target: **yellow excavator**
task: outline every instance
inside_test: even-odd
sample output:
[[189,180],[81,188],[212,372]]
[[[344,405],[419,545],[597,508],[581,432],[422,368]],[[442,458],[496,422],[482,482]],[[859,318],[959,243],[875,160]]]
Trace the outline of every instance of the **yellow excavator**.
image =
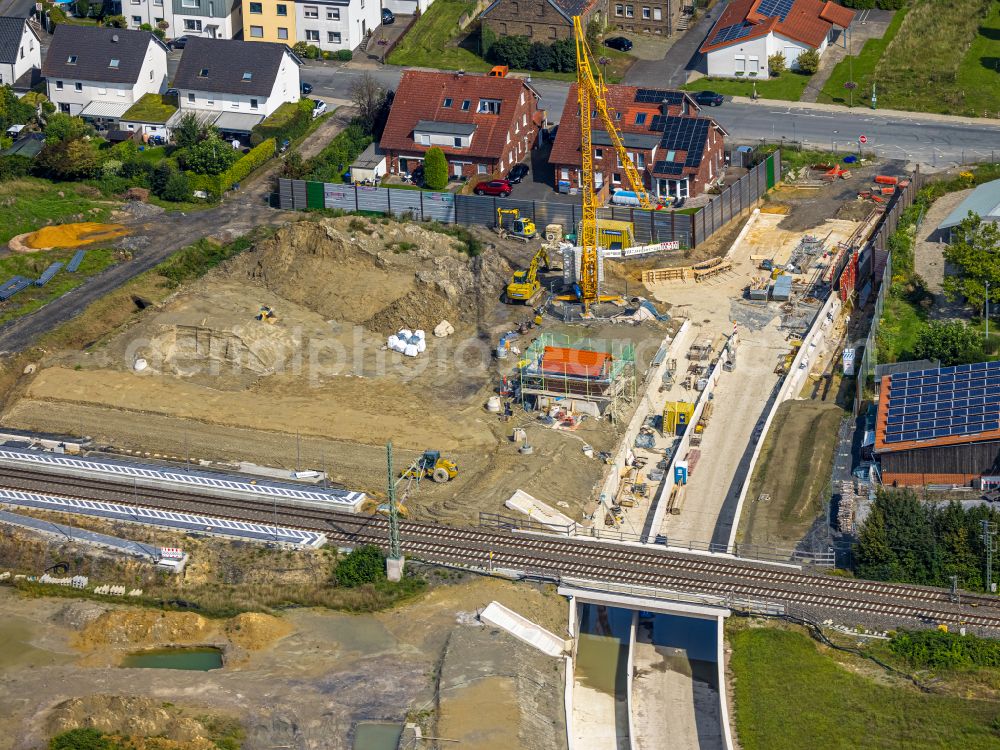
[[546,273],[549,269],[549,259],[547,247],[542,246],[534,255],[527,269],[515,271],[506,288],[505,301],[510,304],[519,303],[529,303],[541,291],[541,285],[537,278],[540,266]]
[[[518,209],[504,208],[497,208],[497,215],[496,232],[503,238],[509,237],[527,242],[537,237],[537,231],[535,223],[530,218],[521,218]],[[509,228],[504,226],[504,216],[509,216],[511,220]]]

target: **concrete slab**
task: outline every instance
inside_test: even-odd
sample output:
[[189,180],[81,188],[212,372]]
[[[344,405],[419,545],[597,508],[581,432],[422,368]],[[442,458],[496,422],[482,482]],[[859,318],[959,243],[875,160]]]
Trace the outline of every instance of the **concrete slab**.
[[545,629],[498,602],[493,601],[480,614],[480,619],[484,622],[494,625],[506,631],[515,637],[549,656],[559,657],[571,649],[571,642]]

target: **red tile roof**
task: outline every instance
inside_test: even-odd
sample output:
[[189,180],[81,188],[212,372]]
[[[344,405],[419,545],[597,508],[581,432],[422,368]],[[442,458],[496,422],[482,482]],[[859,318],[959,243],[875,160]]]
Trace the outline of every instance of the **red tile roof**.
[[[621,133],[651,134],[656,133],[649,128],[655,115],[683,115],[682,105],[669,105],[666,112],[662,112],[659,103],[636,103],[636,97],[640,87],[612,84],[607,87],[606,100],[613,117],[617,111],[622,117],[616,123]],[[577,84],[573,83],[570,87],[563,110],[556,137],[549,159],[550,163],[557,164],[577,165],[581,164],[580,147],[581,134],[580,130],[579,107],[577,103]],[[606,132],[599,116],[592,119],[592,126],[595,131]],[[696,114],[699,109],[692,99],[688,99],[689,111]],[[639,113],[646,113],[645,123],[637,125],[635,116]]]
[[[503,154],[509,132],[513,135],[523,93],[529,103],[528,118],[533,119],[539,96],[523,79],[513,77],[497,78],[487,76],[411,70],[405,70],[396,90],[389,117],[380,142],[381,149],[389,151],[424,152],[428,146],[416,144],[413,139],[414,126],[421,121],[468,124],[474,124],[476,128],[470,148],[461,149],[442,147],[446,154],[494,159],[499,159]],[[500,115],[476,113],[479,98],[501,100]],[[469,111],[462,111],[463,100],[470,100]],[[442,106],[447,97],[453,101],[448,109]]]
[[[855,15],[854,11],[827,0],[795,0],[790,10],[783,20],[780,16],[766,16],[760,13],[761,0],[732,0],[714,25],[700,51],[706,53],[761,37],[773,32],[816,48],[820,47],[834,25],[845,28],[850,25]],[[728,41],[714,41],[720,31],[739,24],[744,24],[751,28],[742,36]]]

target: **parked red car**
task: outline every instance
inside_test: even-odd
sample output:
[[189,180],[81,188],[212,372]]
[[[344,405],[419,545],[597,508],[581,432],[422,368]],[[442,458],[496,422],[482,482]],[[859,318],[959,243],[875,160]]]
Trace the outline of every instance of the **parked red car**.
[[512,191],[512,184],[507,180],[494,180],[478,183],[474,189],[474,193],[481,196],[484,195],[506,197],[510,195]]

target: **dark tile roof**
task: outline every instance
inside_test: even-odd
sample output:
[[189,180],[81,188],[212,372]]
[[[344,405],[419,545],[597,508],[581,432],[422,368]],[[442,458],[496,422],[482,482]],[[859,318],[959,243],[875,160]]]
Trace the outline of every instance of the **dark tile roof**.
[[[301,64],[285,44],[189,37],[173,82],[174,88],[219,93],[265,96],[270,95],[284,55],[287,51],[296,63]],[[245,79],[245,73],[250,73],[250,79]],[[201,74],[204,69],[208,75]]]
[[[166,47],[150,32],[90,26],[79,26],[60,24],[56,29],[43,64],[43,74],[48,78],[66,78],[111,83],[133,83],[137,81],[150,44],[158,45],[166,53]],[[117,67],[110,67],[111,59],[119,60]],[[71,56],[75,57],[75,62],[70,62]]]
[[0,63],[9,64],[16,62],[24,27],[27,23],[26,19],[6,16],[0,16]]

